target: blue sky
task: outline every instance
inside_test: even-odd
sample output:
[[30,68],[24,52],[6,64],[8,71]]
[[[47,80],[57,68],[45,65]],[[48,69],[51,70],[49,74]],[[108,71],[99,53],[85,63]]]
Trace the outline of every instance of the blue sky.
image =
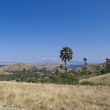
[[0,0],[0,61],[8,61],[31,62],[35,62],[43,60],[59,60],[59,52],[62,47],[68,46],[72,48],[74,52],[74,61],[81,61],[84,56],[88,57],[89,62],[93,62],[97,63],[99,62],[103,62],[106,57],[110,57],[110,42],[110,0]]

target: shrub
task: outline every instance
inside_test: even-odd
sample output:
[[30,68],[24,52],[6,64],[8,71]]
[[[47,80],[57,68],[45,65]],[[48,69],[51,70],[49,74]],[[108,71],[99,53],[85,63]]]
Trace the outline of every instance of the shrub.
[[94,83],[89,81],[83,81],[79,84],[84,85],[94,85]]
[[106,70],[104,69],[102,69],[101,72],[101,74],[106,74]]

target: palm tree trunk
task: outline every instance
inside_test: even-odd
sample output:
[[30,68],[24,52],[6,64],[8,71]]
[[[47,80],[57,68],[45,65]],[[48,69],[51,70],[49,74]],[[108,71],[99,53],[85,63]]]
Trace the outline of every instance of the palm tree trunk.
[[65,70],[67,66],[67,64],[66,59],[65,61]]

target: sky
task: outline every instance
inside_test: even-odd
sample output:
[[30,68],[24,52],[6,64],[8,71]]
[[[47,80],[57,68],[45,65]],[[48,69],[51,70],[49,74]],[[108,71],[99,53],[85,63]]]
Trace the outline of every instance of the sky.
[[110,0],[0,0],[0,61],[6,61],[29,62],[35,62],[47,60],[60,60],[59,57],[60,51],[63,47],[67,47],[67,46],[73,49],[74,53],[73,61],[82,61],[83,57],[87,56],[89,62],[99,63],[104,61],[106,57],[110,58]]

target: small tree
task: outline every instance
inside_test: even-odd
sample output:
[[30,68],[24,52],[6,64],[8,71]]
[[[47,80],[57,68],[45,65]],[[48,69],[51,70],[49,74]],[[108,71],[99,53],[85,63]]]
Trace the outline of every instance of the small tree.
[[60,68],[63,69],[63,64],[62,65],[61,63]]
[[101,67],[100,66],[96,66],[96,73],[100,73],[101,71]]
[[73,52],[71,48],[67,47],[64,47],[60,52],[60,57],[63,62],[64,60],[65,66],[65,70],[67,66],[67,61],[68,61],[72,60],[73,56]]
[[82,69],[84,73],[87,73],[87,58],[86,57],[83,59],[84,63],[84,67]]
[[88,60],[86,56],[83,60],[85,65],[86,67],[87,65],[87,60]]
[[28,68],[27,73],[31,73],[31,69],[29,69]]
[[110,59],[106,58],[105,61],[106,59],[106,72],[110,72]]
[[25,74],[27,72],[26,68],[23,68],[23,73]]

